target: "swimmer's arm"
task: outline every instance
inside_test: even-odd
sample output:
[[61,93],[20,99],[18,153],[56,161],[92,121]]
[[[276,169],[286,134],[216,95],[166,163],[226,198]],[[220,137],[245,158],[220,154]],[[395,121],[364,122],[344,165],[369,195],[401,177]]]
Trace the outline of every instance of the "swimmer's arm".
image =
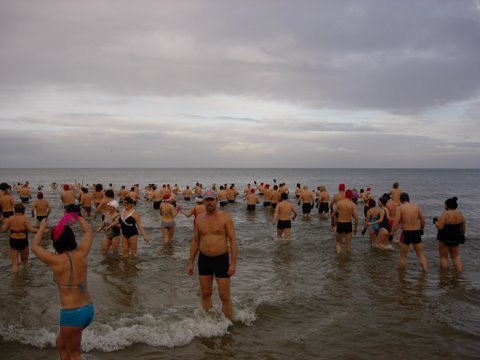
[[200,235],[199,232],[198,227],[199,226],[195,225],[194,230],[194,236],[191,243],[189,261],[187,271],[188,275],[193,275],[194,271],[193,269],[196,256],[199,250]]
[[143,225],[141,219],[139,215],[135,210],[132,216],[135,220],[140,233],[143,237],[146,242],[149,242],[149,238],[145,233]]
[[354,229],[356,231],[358,227],[358,217],[357,208],[355,204],[353,207]]
[[28,231],[32,233],[36,233],[38,230],[37,228],[33,227],[33,226],[29,220],[27,218],[26,220],[26,224],[25,224]]
[[274,217],[272,223],[273,224],[275,224],[277,222],[279,214],[279,207],[278,204],[275,210]]
[[229,267],[227,272],[229,276],[233,276],[234,275],[236,271],[236,267],[238,252],[238,248],[236,240],[236,234],[235,234],[233,222],[230,216],[227,219],[226,225],[226,229],[230,247],[230,262]]
[[91,248],[93,238],[93,234],[90,226],[85,220],[83,217],[78,217],[78,219],[77,220],[80,226],[84,233],[84,235],[80,244],[77,249],[77,251],[81,253],[85,256],[87,256]]
[[440,230],[444,228],[446,221],[446,213],[443,213],[440,217],[435,223],[436,228]]
[[4,223],[1,230],[3,231],[1,232],[5,232],[9,230],[10,228],[10,222],[8,218],[7,218]]
[[193,215],[194,211],[194,209],[192,209],[187,212],[186,212],[182,209],[181,211],[185,216],[190,217]]
[[393,235],[394,235],[399,226],[399,224],[401,220],[401,208],[398,208],[398,211],[395,211],[395,219],[393,224],[392,227],[390,234]]
[[419,207],[419,216],[420,226],[421,230],[423,230],[425,226],[425,219],[423,213],[423,212]]

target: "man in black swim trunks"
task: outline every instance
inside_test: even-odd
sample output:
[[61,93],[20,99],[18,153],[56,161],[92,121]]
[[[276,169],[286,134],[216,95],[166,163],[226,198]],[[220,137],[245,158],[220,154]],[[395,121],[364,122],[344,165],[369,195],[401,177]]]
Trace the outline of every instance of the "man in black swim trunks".
[[213,278],[215,277],[217,284],[219,294],[222,304],[222,310],[226,318],[233,320],[233,309],[230,292],[230,277],[234,275],[236,270],[237,255],[238,251],[233,223],[231,216],[227,213],[217,209],[217,194],[211,190],[204,193],[204,204],[207,212],[199,214],[195,221],[194,236],[191,245],[189,262],[187,271],[189,275],[193,275],[194,271],[194,263],[197,253],[199,253],[198,265],[202,302],[202,307],[206,311],[212,308],[212,298]]
[[[345,192],[345,198],[337,202],[336,206],[332,214],[332,218],[335,219],[336,227],[336,253],[339,254],[341,253],[342,244],[342,240],[345,239],[345,246],[347,254],[351,249],[352,231],[356,233],[357,232],[358,222],[357,208],[355,203],[352,202],[353,197],[353,193],[350,189]],[[352,230],[352,218],[353,218],[355,227]]]
[[400,197],[401,205],[396,208],[395,215],[395,221],[390,234],[394,234],[396,229],[401,225],[403,232],[400,244],[401,250],[400,254],[399,269],[403,271],[406,269],[407,257],[410,244],[412,244],[416,253],[423,270],[426,272],[428,268],[427,261],[423,251],[423,246],[421,237],[425,224],[424,214],[418,205],[410,203],[409,195],[406,193],[401,193]]

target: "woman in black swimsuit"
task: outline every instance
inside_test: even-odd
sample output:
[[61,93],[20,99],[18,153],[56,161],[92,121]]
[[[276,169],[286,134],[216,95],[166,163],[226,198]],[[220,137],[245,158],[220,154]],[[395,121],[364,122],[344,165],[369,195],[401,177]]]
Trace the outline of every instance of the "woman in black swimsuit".
[[137,256],[137,246],[138,234],[140,230],[140,233],[146,242],[149,242],[149,238],[145,233],[141,220],[140,216],[133,207],[134,205],[134,200],[127,196],[124,200],[124,208],[120,214],[120,221],[122,236],[122,249],[123,257],[128,257],[130,254],[133,258]]
[[465,220],[461,212],[456,210],[458,206],[456,197],[445,200],[445,212],[438,219],[434,217],[434,223],[438,229],[437,238],[439,242],[440,268],[443,269],[448,269],[448,260],[449,254],[456,270],[461,271],[463,266],[460,256],[460,244],[464,242],[466,226]]
[[10,230],[10,252],[12,264],[12,272],[18,272],[19,257],[21,262],[26,270],[28,267],[29,247],[28,232],[36,233],[38,231],[25,216],[25,206],[20,203],[14,205],[14,215],[6,219],[2,229],[3,232]]

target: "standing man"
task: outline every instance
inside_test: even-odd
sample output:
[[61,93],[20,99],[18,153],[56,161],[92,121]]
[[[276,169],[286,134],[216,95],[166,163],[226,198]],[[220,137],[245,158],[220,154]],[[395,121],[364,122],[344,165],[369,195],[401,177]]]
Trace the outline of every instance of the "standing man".
[[289,240],[291,236],[291,220],[295,220],[297,214],[292,204],[288,200],[288,193],[282,193],[280,199],[281,199],[275,209],[274,218],[272,222],[273,225],[277,224],[277,239],[281,238],[282,235],[285,234],[285,239]]
[[49,203],[45,198],[44,200],[44,196],[42,192],[38,192],[37,195],[37,200],[33,202],[31,213],[33,218],[35,215],[38,223],[38,226],[40,226],[40,223],[43,219],[48,217],[51,211],[51,208]]
[[63,186],[63,190],[60,196],[62,201],[65,213],[66,214],[68,209],[70,205],[75,205],[75,201],[76,199],[73,191],[69,184],[64,184]]
[[313,206],[314,200],[314,192],[310,191],[307,185],[303,185],[303,191],[299,194],[299,198],[302,204],[302,211],[304,219],[310,219],[311,210]]
[[230,292],[230,277],[235,275],[238,250],[236,241],[236,237],[232,220],[229,214],[223,211],[217,209],[217,194],[211,190],[205,193],[204,198],[205,212],[198,215],[194,229],[194,237],[191,244],[190,255],[187,273],[192,276],[194,272],[194,263],[197,253],[199,253],[198,264],[199,277],[203,309],[207,311],[212,308],[212,293],[213,281],[214,275],[216,280],[219,294],[222,304],[222,310],[226,318],[233,320],[233,309]]
[[353,231],[357,233],[358,221],[357,208],[356,204],[352,202],[353,196],[353,192],[349,189],[345,191],[345,198],[337,202],[337,203],[332,215],[332,218],[336,219],[336,253],[341,254],[342,242],[343,237],[345,241],[346,252],[349,253],[351,249],[352,231],[352,217],[354,220],[354,227]]
[[396,182],[392,185],[392,188],[389,193],[390,195],[391,200],[392,200],[398,205],[400,205],[400,199],[401,191],[399,187],[399,183],[397,182]]
[[423,246],[421,237],[425,224],[424,216],[422,211],[418,205],[410,203],[409,195],[403,192],[400,196],[401,205],[396,208],[395,217],[395,221],[392,230],[392,235],[400,225],[403,231],[403,240],[400,244],[401,250],[400,254],[399,269],[404,270],[406,269],[407,257],[410,244],[412,244],[419,260],[420,264],[425,272],[427,271],[428,267],[426,258],[423,251]]

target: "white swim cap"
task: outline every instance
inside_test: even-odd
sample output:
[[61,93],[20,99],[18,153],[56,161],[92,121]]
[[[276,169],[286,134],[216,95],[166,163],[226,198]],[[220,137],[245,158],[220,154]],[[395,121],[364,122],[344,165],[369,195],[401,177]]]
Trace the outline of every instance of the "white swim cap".
[[113,200],[111,201],[106,205],[109,206],[110,206],[116,209],[117,211],[119,207],[119,203],[115,200]]

